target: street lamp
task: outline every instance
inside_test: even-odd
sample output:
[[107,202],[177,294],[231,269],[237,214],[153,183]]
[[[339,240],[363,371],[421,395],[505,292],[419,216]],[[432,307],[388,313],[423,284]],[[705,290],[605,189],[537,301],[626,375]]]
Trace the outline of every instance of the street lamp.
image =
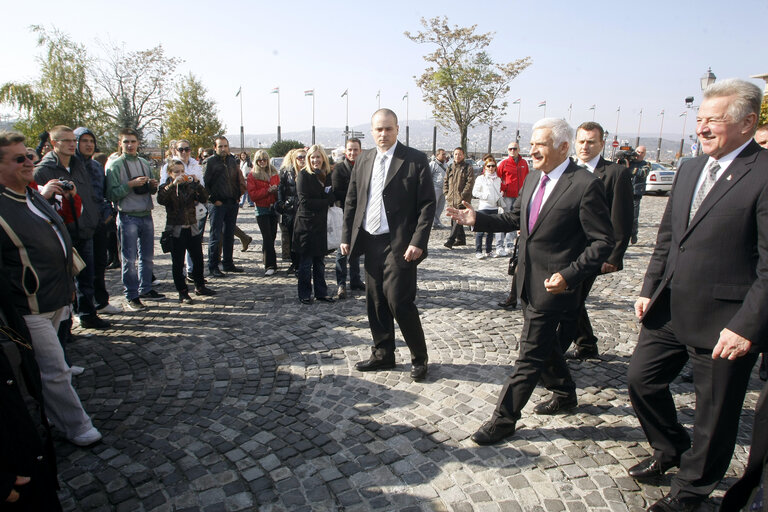
[[[712,84],[716,82],[716,77],[709,66],[707,71],[700,79],[701,90],[703,91]],[[697,141],[697,149],[696,154],[698,157],[701,153],[701,141]]]

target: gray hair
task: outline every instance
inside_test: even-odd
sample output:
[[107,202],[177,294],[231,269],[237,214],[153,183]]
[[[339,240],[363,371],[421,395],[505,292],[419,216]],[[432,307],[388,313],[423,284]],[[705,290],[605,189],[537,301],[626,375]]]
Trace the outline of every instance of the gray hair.
[[570,144],[574,137],[573,129],[564,119],[556,118],[544,118],[534,123],[532,130],[534,131],[538,129],[547,128],[551,130],[552,134],[553,143],[555,147],[559,147],[564,142]]
[[706,88],[703,93],[704,99],[731,96],[735,97],[733,101],[728,105],[727,114],[733,122],[738,122],[742,120],[751,113],[755,113],[759,118],[762,99],[762,92],[758,86],[744,80],[734,78],[730,78],[715,83]]

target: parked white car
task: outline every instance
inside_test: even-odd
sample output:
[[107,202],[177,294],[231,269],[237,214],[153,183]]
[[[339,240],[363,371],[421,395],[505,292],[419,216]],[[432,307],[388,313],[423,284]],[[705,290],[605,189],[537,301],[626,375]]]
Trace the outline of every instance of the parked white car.
[[651,163],[651,170],[646,179],[646,194],[654,193],[660,195],[664,195],[671,190],[676,171],[668,168],[658,163]]

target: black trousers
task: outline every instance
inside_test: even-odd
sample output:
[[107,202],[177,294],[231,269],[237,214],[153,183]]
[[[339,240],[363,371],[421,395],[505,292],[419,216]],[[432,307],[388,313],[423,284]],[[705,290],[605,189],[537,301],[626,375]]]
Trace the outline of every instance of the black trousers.
[[424,333],[415,301],[417,288],[417,267],[413,265],[406,267],[399,266],[395,259],[404,257],[392,253],[389,234],[374,236],[361,233],[365,257],[364,264],[366,275],[366,302],[369,322],[374,344],[374,354],[381,359],[394,360],[395,348],[394,320],[397,321],[404,339],[410,350],[413,364],[425,364],[428,359]]
[[522,410],[539,382],[555,394],[565,397],[575,395],[575,385],[560,347],[558,328],[561,322],[572,325],[574,312],[552,312],[535,310],[527,301],[524,292],[521,301],[524,316],[524,324],[520,339],[520,352],[512,374],[507,379],[501,391],[494,415],[495,419],[504,418],[515,421],[520,419]]
[[93,237],[94,278],[94,304],[97,310],[109,305],[109,295],[106,288],[105,277],[105,272],[108,261],[108,234],[109,228],[101,222],[95,231]]
[[173,238],[171,247],[172,267],[172,275],[176,289],[180,292],[188,291],[183,271],[185,262],[185,255],[188,251],[193,263],[192,272],[191,276],[197,289],[204,287],[203,266],[202,241],[202,233],[192,237],[190,228],[185,228],[180,231],[180,236]]
[[583,281],[581,285],[580,295],[580,306],[573,318],[575,324],[568,326],[561,326],[561,348],[564,354],[573,343],[580,348],[596,348],[597,343],[585,305],[585,302],[593,286],[597,276],[593,276]]
[[450,245],[456,245],[454,244],[465,245],[466,243],[466,237],[464,227],[463,225],[459,224],[454,220],[451,220],[451,231],[447,243]]
[[[729,466],[735,445],[740,414],[751,371],[758,354],[749,354],[736,360],[712,359],[711,350],[685,346],[677,340],[671,320],[669,292],[664,292],[644,320],[635,350],[631,358],[628,373],[629,398],[656,458],[664,463],[681,458],[680,469],[671,482],[670,495],[681,497],[706,497],[714,490]],[[679,373],[690,357],[692,363],[696,401],[692,443],[685,428],[678,422],[674,400],[668,386]]]
[[257,221],[262,237],[262,251],[265,269],[277,269],[275,245],[277,230],[277,216],[273,214],[267,215],[257,215]]

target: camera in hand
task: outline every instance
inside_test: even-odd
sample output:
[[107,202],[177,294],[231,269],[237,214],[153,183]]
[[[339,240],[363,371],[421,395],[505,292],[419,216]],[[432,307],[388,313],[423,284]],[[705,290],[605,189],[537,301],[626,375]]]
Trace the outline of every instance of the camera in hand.
[[150,192],[150,185],[149,180],[141,185],[133,188],[133,193],[141,195],[146,194]]
[[69,191],[74,190],[74,184],[70,181],[66,180],[62,178],[59,178],[58,181],[63,191]]

